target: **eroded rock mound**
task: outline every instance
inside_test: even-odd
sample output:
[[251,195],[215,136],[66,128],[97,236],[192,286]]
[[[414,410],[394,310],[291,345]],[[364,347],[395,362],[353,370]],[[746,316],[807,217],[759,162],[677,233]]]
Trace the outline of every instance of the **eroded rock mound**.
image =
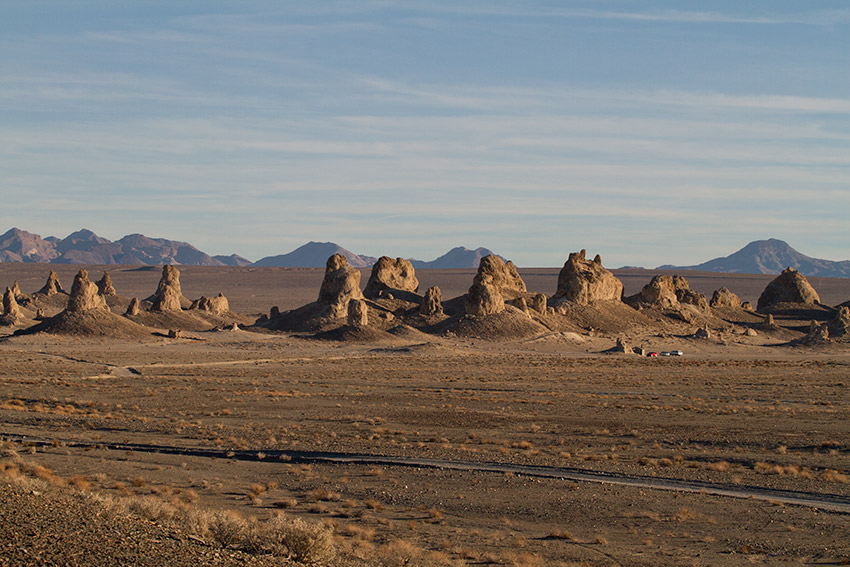
[[327,317],[332,318],[342,318],[347,316],[349,301],[353,299],[363,299],[363,295],[360,289],[360,281],[361,275],[359,270],[349,266],[346,257],[340,254],[335,254],[327,260],[325,275],[319,293],[318,302],[328,307]]
[[703,310],[707,309],[709,305],[704,295],[691,289],[686,279],[682,276],[656,275],[642,290],[637,296],[631,296],[630,301],[661,308],[675,308],[682,304],[689,304]]
[[81,269],[74,278],[66,311],[73,313],[78,313],[98,309],[108,309],[104,297],[99,294],[98,286],[89,280],[87,270]]
[[382,294],[390,292],[395,293],[399,291],[416,293],[419,288],[419,282],[415,275],[415,271],[410,261],[403,258],[393,259],[383,255],[373,266],[369,279],[363,292],[364,296],[371,299],[378,299]]
[[602,266],[601,258],[598,254],[593,261],[586,260],[586,252],[583,248],[580,252],[571,253],[559,274],[558,287],[553,299],[560,299],[586,305],[595,301],[620,301],[623,293],[623,283],[609,271]]
[[467,314],[478,316],[483,316],[501,313],[505,311],[505,300],[498,288],[489,281],[480,281],[477,276],[468,292],[465,303],[465,310]]
[[839,337],[847,336],[850,332],[850,309],[846,306],[840,306],[835,318],[828,323],[829,331],[830,336]]
[[112,296],[116,296],[117,293],[113,285],[112,279],[108,272],[104,272],[102,278],[96,282],[100,295],[105,297]]
[[427,290],[423,298],[420,309],[420,314],[424,316],[434,316],[443,314],[442,297],[440,287],[434,286]]
[[197,309],[219,315],[229,312],[229,303],[226,297],[221,292],[219,295],[212,298],[208,298],[204,296],[193,302],[193,303],[190,309]]
[[52,296],[61,293],[65,293],[59,281],[58,276],[52,269],[49,274],[48,278],[45,284],[38,293],[41,293],[47,296]]
[[11,288],[11,291],[15,298],[21,297],[22,295],[19,285],[18,281],[16,280]]
[[759,298],[756,310],[761,311],[779,303],[793,303],[811,305],[819,303],[820,299],[817,293],[802,274],[789,266],[776,278],[767,285]]
[[179,279],[180,273],[178,269],[171,265],[163,266],[162,276],[152,303],[150,310],[156,312],[179,311],[183,308],[181,302],[183,296]]
[[365,301],[360,299],[353,299],[348,302],[347,313],[347,323],[349,327],[358,328],[364,327],[368,325],[368,309]]
[[738,296],[726,288],[722,287],[714,291],[712,298],[709,304],[711,308],[720,308],[725,307],[736,308],[740,308],[742,304]]

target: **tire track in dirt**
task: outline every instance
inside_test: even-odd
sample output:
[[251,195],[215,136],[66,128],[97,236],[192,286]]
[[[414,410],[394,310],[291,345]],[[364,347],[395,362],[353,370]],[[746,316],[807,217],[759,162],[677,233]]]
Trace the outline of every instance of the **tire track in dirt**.
[[[694,481],[664,477],[653,477],[566,467],[557,467],[490,462],[482,462],[337,452],[268,450],[264,451],[226,450],[133,443],[95,443],[66,440],[60,442],[67,447],[94,448],[145,453],[155,453],[221,459],[235,459],[249,461],[350,464],[355,465],[380,465],[475,472],[510,473],[531,477],[635,487],[645,489],[695,493],[734,498],[778,502],[850,514],[850,497],[836,494],[806,492],[700,481]],[[0,438],[30,446],[55,446],[56,440],[1,433]]]

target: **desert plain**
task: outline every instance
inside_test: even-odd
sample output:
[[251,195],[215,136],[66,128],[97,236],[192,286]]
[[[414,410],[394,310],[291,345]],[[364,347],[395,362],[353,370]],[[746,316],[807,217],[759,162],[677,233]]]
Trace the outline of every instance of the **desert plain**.
[[[620,328],[589,323],[585,311],[575,328],[511,336],[450,332],[425,333],[411,328],[370,337],[254,329],[251,324],[274,306],[283,312],[315,301],[325,269],[181,267],[182,293],[188,298],[224,293],[237,326],[207,325],[169,336],[166,325],[133,338],[46,333],[12,336],[19,326],[2,327],[0,381],[3,450],[0,483],[0,565],[283,565],[309,563],[340,566],[545,565],[834,565],[850,563],[850,346],[847,342],[795,343],[809,330],[805,314],[777,316],[774,330],[762,330],[762,314],[713,314],[723,324],[708,337],[696,337],[690,321],[658,318],[658,324]],[[774,276],[685,273],[692,288],[708,296],[722,286],[753,304]],[[107,268],[120,296],[146,298],[158,288],[159,267],[87,267],[94,278]],[[421,289],[438,285],[445,300],[467,293],[476,270],[417,271]],[[29,264],[0,264],[0,284],[34,292],[44,283],[48,267]],[[834,306],[850,299],[850,279],[809,278],[823,305]],[[558,287],[559,269],[519,269],[528,291],[550,294]],[[682,350],[679,357],[651,357],[611,352],[617,338],[656,352]],[[650,282],[653,271],[614,271],[630,296]],[[80,266],[50,266],[68,285]],[[57,302],[46,317],[64,308]]]

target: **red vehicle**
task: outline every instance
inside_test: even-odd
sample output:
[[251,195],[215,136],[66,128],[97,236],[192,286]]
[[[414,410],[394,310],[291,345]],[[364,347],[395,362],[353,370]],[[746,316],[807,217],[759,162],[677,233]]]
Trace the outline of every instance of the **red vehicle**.
[[646,356],[653,357],[657,357],[660,355],[656,352],[651,352]]

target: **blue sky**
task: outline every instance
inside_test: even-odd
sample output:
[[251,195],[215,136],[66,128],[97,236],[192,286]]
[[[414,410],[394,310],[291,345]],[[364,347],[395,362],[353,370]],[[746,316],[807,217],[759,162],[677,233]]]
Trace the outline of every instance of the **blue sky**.
[[239,253],[253,260],[291,250],[310,240],[334,241],[358,253],[432,259],[455,245],[486,246],[524,266],[559,266],[571,251],[586,248],[610,266],[696,263],[733,252],[752,240],[775,237],[812,256],[838,260],[850,258],[850,9],[846,1],[785,2],[489,1],[201,1],[161,2],[0,0],[0,231],[13,226],[60,238],[84,226],[111,240],[133,232],[191,242],[209,254]]

